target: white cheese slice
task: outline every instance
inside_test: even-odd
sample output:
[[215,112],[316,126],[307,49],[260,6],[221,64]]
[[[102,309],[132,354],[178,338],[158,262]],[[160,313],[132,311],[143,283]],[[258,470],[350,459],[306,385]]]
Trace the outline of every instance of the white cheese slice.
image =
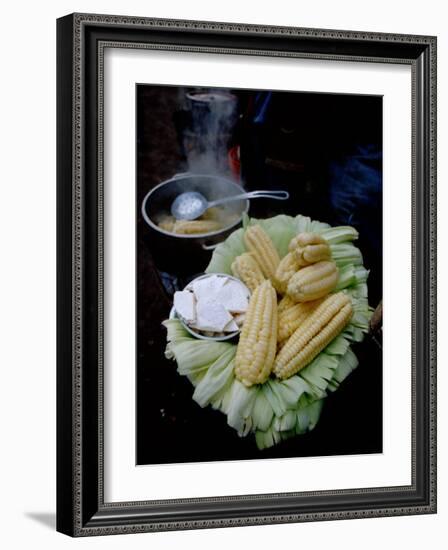
[[214,275],[212,275],[202,279],[196,280],[191,283],[191,287],[197,300],[212,300],[226,282],[228,280],[226,277]]
[[174,307],[177,313],[189,324],[194,322],[196,318],[195,305],[195,298],[192,292],[185,290],[183,291],[176,291],[174,294]]
[[234,332],[239,331],[239,328],[236,322],[233,319],[224,327],[223,332]]
[[223,305],[214,301],[204,300],[198,300],[196,307],[196,320],[193,327],[199,330],[205,331],[222,332],[224,328],[233,318]]
[[249,294],[243,285],[232,279],[228,279],[225,285],[223,285],[214,298],[217,302],[221,304],[229,311],[235,313],[243,313],[247,310],[249,301]]
[[238,327],[242,327],[243,324],[245,319],[245,313],[241,313],[234,316],[234,320],[236,324]]

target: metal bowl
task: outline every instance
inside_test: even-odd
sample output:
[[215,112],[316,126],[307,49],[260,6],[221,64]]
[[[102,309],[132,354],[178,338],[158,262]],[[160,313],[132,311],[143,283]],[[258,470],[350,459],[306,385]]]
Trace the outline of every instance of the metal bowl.
[[161,183],[149,191],[142,202],[142,215],[148,226],[160,233],[173,238],[184,240],[199,240],[205,237],[211,238],[223,235],[238,225],[241,221],[243,214],[248,212],[250,202],[246,199],[236,200],[219,207],[226,213],[236,217],[232,222],[216,231],[198,234],[175,234],[161,228],[156,224],[160,218],[171,213],[171,206],[175,198],[183,192],[194,191],[201,193],[209,202],[215,200],[241,194],[246,192],[239,184],[222,176],[184,173],[186,174],[179,174],[168,180]]
[[160,228],[156,223],[165,215],[169,215],[172,202],[181,193],[185,191],[197,191],[203,194],[209,200],[240,194],[246,192],[243,188],[233,181],[224,177],[213,175],[196,175],[187,173],[177,175],[170,179],[161,183],[149,191],[142,201],[141,212],[147,228],[144,238],[150,248],[155,264],[159,270],[184,276],[203,271],[210,260],[210,253],[217,245],[225,240],[241,223],[243,215],[249,211],[249,200],[245,199],[232,201],[225,206],[225,211],[236,216],[234,221],[227,226],[209,233],[185,235],[171,233]]
[[[171,309],[169,317],[171,319],[178,318],[184,328],[193,336],[196,338],[204,340],[221,341],[226,341],[236,337],[240,333],[240,329],[231,333],[229,333],[223,336],[206,336],[199,333],[190,327],[186,323],[180,315],[179,317],[173,305]],[[216,275],[225,277],[236,281],[242,285],[246,289],[249,296],[251,295],[250,291],[246,285],[239,279],[233,276],[229,275],[225,273],[211,273],[202,275],[196,278],[186,285],[183,290],[188,289],[193,282],[202,279],[212,276]]]

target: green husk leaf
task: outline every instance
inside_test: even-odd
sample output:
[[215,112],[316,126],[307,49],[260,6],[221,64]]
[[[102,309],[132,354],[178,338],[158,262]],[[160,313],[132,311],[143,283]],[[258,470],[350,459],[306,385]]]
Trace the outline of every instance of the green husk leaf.
[[334,392],[345,379],[358,365],[358,361],[356,356],[350,348],[348,348],[345,354],[340,358],[338,366],[334,373],[334,376],[329,385],[329,389]]
[[343,242],[356,240],[359,235],[357,231],[354,227],[350,226],[337,226],[335,227],[331,227],[321,232],[322,237],[326,240],[331,244],[343,243]]
[[329,229],[331,226],[328,224],[323,222],[317,221],[312,221],[310,224],[310,230],[311,232],[320,234],[325,230]]
[[311,232],[312,230],[312,223],[311,218],[307,217],[308,216],[297,215],[295,219],[296,225],[296,234],[304,232]]
[[338,365],[338,359],[333,356],[326,353],[320,353],[313,361],[300,372],[302,378],[304,378],[309,384],[313,385],[323,391],[327,388],[329,381],[331,380]]
[[284,413],[286,409],[283,404],[278,398],[276,393],[272,389],[273,384],[271,384],[271,378],[266,383],[262,385],[262,391],[264,391],[265,396],[273,410],[276,416],[280,416]]
[[332,244],[330,247],[333,259],[338,267],[341,267],[347,265],[362,265],[363,259],[360,250],[351,243],[341,243],[339,244]]
[[280,417],[275,417],[273,424],[273,428],[277,431],[281,432],[284,431],[289,431],[295,428],[296,420],[296,412],[291,410],[286,412]]
[[349,287],[352,285],[356,284],[356,276],[354,266],[350,265],[347,265],[339,268],[339,274],[338,281],[334,292],[339,291]]
[[205,375],[197,385],[193,394],[193,399],[202,407],[204,407],[212,402],[234,379],[234,359],[236,348],[230,348],[219,357],[207,370]]
[[252,412],[253,428],[262,431],[266,431],[270,425],[272,421],[274,414],[273,410],[262,389],[262,387],[257,388],[257,393]]
[[349,343],[342,335],[338,335],[325,349],[325,353],[332,355],[343,356],[346,352],[349,347]]
[[251,414],[256,395],[256,387],[253,386],[248,388],[236,379],[235,378],[231,386],[231,397],[227,414],[228,418],[228,424],[239,432],[244,429],[245,421]]

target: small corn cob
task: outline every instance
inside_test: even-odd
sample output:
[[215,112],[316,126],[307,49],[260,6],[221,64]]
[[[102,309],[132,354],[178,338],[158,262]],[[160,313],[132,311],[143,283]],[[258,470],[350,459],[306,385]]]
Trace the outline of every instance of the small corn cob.
[[301,246],[301,247],[313,244],[324,244],[326,241],[319,234],[308,232],[302,232],[293,237],[290,242],[288,248],[290,252],[293,252],[297,247]]
[[290,278],[287,288],[287,293],[291,299],[297,302],[301,302],[312,301],[323,297],[333,290],[337,284],[338,276],[338,270],[334,261],[323,261],[302,268],[294,275]]
[[219,222],[212,220],[177,220],[174,225],[173,232],[179,234],[191,234],[208,233],[216,231],[222,226]]
[[291,299],[286,293],[279,302],[277,310],[279,315],[284,311],[288,309],[296,304],[296,302]]
[[295,254],[299,266],[306,266],[317,262],[331,259],[331,250],[327,242],[320,235],[313,233],[300,233],[289,242],[289,251]]
[[290,307],[278,313],[278,344],[282,345],[295,331],[317,308],[322,303],[322,299],[309,302],[295,303]]
[[236,352],[235,361],[235,377],[245,385],[249,386],[265,382],[271,373],[276,352],[277,330],[277,320],[276,293],[270,281],[266,280],[255,289],[251,296]]
[[295,254],[290,252],[285,256],[281,260],[276,270],[275,274],[275,278],[273,282],[276,289],[279,293],[284,294],[286,290],[288,283],[291,277],[298,271],[299,267]]
[[275,280],[275,273],[280,260],[277,250],[276,250],[272,241],[265,231],[259,225],[249,226],[244,235],[244,242],[247,250],[252,253],[265,277],[273,281]]
[[344,293],[340,292],[328,296],[303,323],[295,331],[282,348],[276,357],[273,370],[276,376],[281,379],[289,378],[307,365],[343,330],[350,320],[353,311],[350,298]]
[[217,207],[210,207],[201,215],[200,219],[205,220],[219,220],[223,212],[223,210]]
[[244,253],[239,256],[237,256],[231,265],[231,269],[234,276],[238,278],[253,292],[257,286],[263,282],[265,278],[257,262],[251,253]]
[[158,225],[160,228],[164,230],[169,232],[173,232],[174,227],[176,219],[172,216],[165,216],[159,220]]

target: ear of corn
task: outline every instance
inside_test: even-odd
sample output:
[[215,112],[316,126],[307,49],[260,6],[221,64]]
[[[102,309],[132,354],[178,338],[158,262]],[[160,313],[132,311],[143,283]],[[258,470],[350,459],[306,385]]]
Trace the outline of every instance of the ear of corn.
[[174,226],[176,221],[174,217],[172,216],[165,216],[159,220],[158,225],[160,228],[164,230],[169,232],[173,232]]
[[237,256],[231,265],[231,269],[234,276],[238,278],[253,292],[265,279],[260,267],[254,257],[251,253],[243,253],[241,256]]
[[289,245],[289,249],[296,257],[299,266],[306,266],[318,262],[331,259],[331,250],[327,242],[320,235],[313,233],[301,233],[292,239]]
[[322,300],[317,300],[315,301],[298,303],[294,303],[291,307],[284,309],[278,313],[278,344],[282,345],[295,331],[317,308],[321,304]]
[[268,234],[258,225],[254,225],[247,228],[244,235],[244,241],[247,251],[252,253],[265,277],[273,281],[275,280],[275,273],[279,263],[280,263],[280,258],[274,245]]
[[176,220],[173,227],[173,232],[179,234],[192,234],[207,233],[216,231],[222,227],[220,223],[214,220]]
[[279,315],[284,311],[289,308],[296,304],[296,302],[291,299],[286,293],[279,302],[277,310]]
[[290,279],[297,271],[299,267],[295,254],[290,252],[284,258],[283,257],[279,263],[275,273],[275,277],[273,283],[276,289],[279,293],[284,294],[286,291],[287,286]]
[[340,292],[328,296],[296,330],[282,348],[276,357],[273,370],[277,377],[282,379],[289,378],[307,365],[340,333],[349,322],[353,312],[350,297]]
[[220,208],[216,207],[210,207],[201,215],[201,219],[204,220],[212,220],[219,221],[220,218],[222,214],[222,210]]
[[302,268],[290,278],[287,287],[287,293],[291,299],[297,302],[301,302],[312,301],[323,297],[334,289],[337,283],[338,277],[338,270],[334,261],[322,261]]
[[289,251],[292,252],[298,247],[304,247],[308,245],[319,244],[325,244],[326,241],[322,238],[319,234],[310,232],[301,232],[294,237],[290,242],[289,247]]
[[251,296],[248,308],[237,348],[235,359],[235,376],[246,386],[264,383],[271,373],[276,352],[277,334],[277,312],[276,293],[270,281],[266,280],[255,289]]

